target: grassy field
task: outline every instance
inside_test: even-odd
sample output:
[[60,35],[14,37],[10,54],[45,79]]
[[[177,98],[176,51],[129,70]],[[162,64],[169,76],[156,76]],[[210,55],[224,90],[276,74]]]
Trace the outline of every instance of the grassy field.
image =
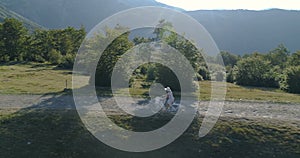
[[54,66],[46,64],[32,63],[28,63],[26,64],[22,64],[0,65],[0,93],[5,94],[38,94],[57,93],[62,92],[66,88],[71,88],[72,84],[72,70],[64,70],[58,69]]
[[[71,89],[72,81],[72,74],[71,70],[61,70],[57,69],[53,66],[45,64],[31,63],[25,64],[3,65],[0,66],[0,94],[37,94],[58,93],[63,91],[66,87],[66,81],[68,82],[67,86]],[[227,89],[226,100],[230,100],[259,101],[282,102],[287,103],[300,103],[300,95],[296,94],[292,94],[286,93],[277,89],[260,88],[252,87],[243,87],[233,84],[227,82]],[[204,82],[199,82],[200,86],[200,98],[203,100],[209,100],[211,91],[211,82],[207,81],[202,81]],[[135,86],[135,88],[130,90],[131,94],[135,96],[148,95],[148,89],[144,89],[139,86]],[[99,94],[105,95],[109,95],[109,92],[102,89]],[[88,83],[83,83],[84,85]]]

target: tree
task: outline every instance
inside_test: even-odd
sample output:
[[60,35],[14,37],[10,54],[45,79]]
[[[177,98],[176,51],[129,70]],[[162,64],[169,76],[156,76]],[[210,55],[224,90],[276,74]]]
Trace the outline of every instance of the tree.
[[221,51],[220,54],[221,55],[225,66],[230,66],[232,67],[237,64],[237,63],[240,58],[238,56],[225,51]]
[[300,93],[300,66],[294,66],[290,67],[285,70],[283,79],[280,83],[280,88],[284,90],[291,93]]
[[70,69],[73,68],[75,57],[75,55],[73,54],[68,54],[64,56],[63,56],[61,60],[62,60],[60,64],[58,66],[62,68]]
[[10,62],[11,61],[18,61],[22,60],[22,53],[23,55],[25,49],[23,48],[25,47],[24,43],[27,35],[28,35],[28,31],[23,25],[20,21],[16,20],[17,19],[6,18],[1,26],[0,32],[1,38],[1,56],[7,56]]
[[236,82],[236,74],[238,69],[237,66],[232,67],[231,69],[231,67],[227,69],[227,73],[226,80],[227,82],[232,83]]
[[66,29],[56,30],[52,30],[50,33],[53,39],[54,46],[55,46],[54,48],[58,50],[62,55],[66,55],[72,53],[73,55],[76,54],[79,48],[85,37],[86,33],[83,27],[77,30],[75,28],[71,27],[67,27]]
[[[104,51],[99,60],[98,63],[96,71],[95,78],[90,80],[94,80],[96,86],[105,87],[111,87],[111,79],[113,70],[118,60],[123,54],[134,46],[133,41],[132,43],[129,39],[129,33],[131,32],[127,32],[119,36],[111,43],[108,46]],[[103,49],[103,43],[107,40],[104,39],[114,39],[119,32],[120,31],[127,28],[125,28],[118,26],[113,29],[107,29],[106,31],[106,35],[104,36],[100,34],[96,35],[95,37],[90,40],[91,44],[90,46],[93,47],[90,51],[95,51]],[[104,41],[102,44],[98,41]],[[99,44],[97,47],[98,42]]]
[[300,51],[298,51],[294,53],[288,58],[288,65],[293,66],[300,66]]
[[49,54],[51,50],[55,49],[55,42],[54,42],[52,34],[51,35],[52,30],[34,30],[36,31],[32,34],[31,43],[31,48],[27,53],[27,55],[26,55],[29,61],[42,62],[49,61]]
[[60,52],[54,49],[52,49],[49,53],[49,62],[52,64],[57,65],[62,63],[62,59],[63,57]]
[[269,60],[271,65],[275,66],[279,66],[282,70],[283,69],[286,67],[287,60],[288,62],[289,53],[288,49],[282,44],[281,43],[278,47],[272,50],[265,56],[266,60]]
[[203,80],[211,80],[211,77],[208,69],[206,68],[208,67],[202,66],[201,66],[198,71],[198,72],[202,77]]
[[[168,22],[164,20],[161,20],[154,31],[154,34],[156,34],[156,38],[154,38],[154,41],[158,41],[165,43],[173,48],[186,58],[190,63],[195,71],[196,72],[200,71],[200,67],[207,64],[205,64],[203,56],[201,54],[201,50],[198,50],[192,42],[186,39],[182,36],[173,31],[174,30],[171,23]],[[181,90],[179,82],[175,73],[170,70],[170,69],[166,67],[161,65],[157,65],[157,75],[156,79],[157,81],[165,86],[170,86],[173,90],[177,91]],[[179,70],[182,76],[184,76],[188,77],[190,74],[186,71],[187,65],[180,63],[180,59],[179,61],[174,60],[176,61],[169,61],[170,65],[176,65],[176,66]],[[190,85],[185,85],[189,88],[194,88],[193,81],[194,80],[190,80]],[[199,74],[194,74],[194,77],[198,77],[199,79]],[[203,76],[201,77],[205,78],[208,76]]]
[[278,82],[276,80],[274,76],[270,75],[271,66],[269,61],[265,61],[262,57],[256,56],[258,57],[252,57],[244,58],[237,63],[237,70],[235,79],[237,84],[247,86],[253,86],[272,87],[276,87],[278,86]]

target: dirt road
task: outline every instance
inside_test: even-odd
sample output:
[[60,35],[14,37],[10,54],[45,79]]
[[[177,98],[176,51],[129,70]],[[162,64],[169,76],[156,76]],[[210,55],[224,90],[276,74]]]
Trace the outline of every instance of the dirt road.
[[[266,119],[275,121],[277,120],[294,122],[299,125],[300,119],[300,104],[271,103],[267,102],[260,102],[238,101],[226,101],[222,111],[221,117],[243,118],[252,119]],[[38,95],[0,95],[0,116],[15,112],[21,109],[30,107],[39,108],[53,108],[55,109],[60,108],[75,108],[73,98],[72,96],[62,95],[64,96],[44,95],[46,96]],[[121,109],[118,109],[115,102],[113,98],[105,97],[99,98],[102,107],[107,111],[116,112]],[[207,109],[209,102],[207,101],[201,101],[199,110],[200,114],[204,115]],[[139,104],[144,104],[148,103],[141,99],[137,99],[139,102]]]

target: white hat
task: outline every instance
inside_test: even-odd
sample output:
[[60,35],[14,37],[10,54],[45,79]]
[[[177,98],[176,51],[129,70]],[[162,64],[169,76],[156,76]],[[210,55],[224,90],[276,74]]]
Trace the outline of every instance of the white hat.
[[164,91],[170,92],[171,91],[170,87],[168,87],[164,89],[166,90]]

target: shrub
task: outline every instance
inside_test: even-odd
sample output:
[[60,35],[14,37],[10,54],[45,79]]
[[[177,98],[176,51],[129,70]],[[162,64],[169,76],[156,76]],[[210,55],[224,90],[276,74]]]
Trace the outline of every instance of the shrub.
[[151,66],[149,66],[147,73],[147,81],[152,81],[156,80],[157,72],[157,68],[153,65]]
[[207,68],[205,67],[200,67],[198,73],[202,76],[203,80],[210,80],[211,79],[210,74]]
[[235,65],[234,67],[229,69],[226,76],[226,81],[230,83],[234,83],[236,81],[235,76],[236,76],[237,68]]
[[61,64],[62,60],[62,56],[60,52],[54,49],[52,49],[49,53],[49,62],[52,64],[56,65]]
[[274,75],[271,71],[271,66],[269,61],[266,61],[262,58],[258,56],[256,57],[248,57],[243,59],[238,62],[237,66],[237,70],[235,78],[236,78],[236,83],[240,85],[249,86],[273,87],[277,87],[276,75]]
[[59,63],[59,67],[66,68],[73,68],[74,63],[75,59],[75,55],[69,54],[68,54],[62,58],[62,61],[60,65]]
[[287,68],[284,73],[284,75],[282,81],[280,83],[280,88],[284,90],[291,93],[300,93],[300,66],[295,66],[293,67]]

